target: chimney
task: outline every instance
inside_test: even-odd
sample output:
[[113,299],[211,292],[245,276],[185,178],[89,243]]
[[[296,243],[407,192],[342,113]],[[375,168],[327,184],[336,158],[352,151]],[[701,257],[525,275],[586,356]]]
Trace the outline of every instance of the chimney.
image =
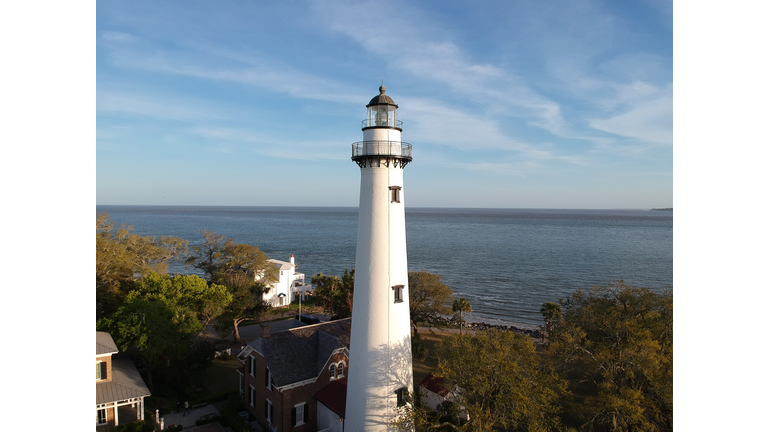
[[265,339],[270,337],[271,335],[270,324],[268,323],[263,323],[259,326],[261,326],[261,331],[260,336]]
[[295,264],[294,260],[294,256],[292,253],[290,257],[290,262],[291,264]]

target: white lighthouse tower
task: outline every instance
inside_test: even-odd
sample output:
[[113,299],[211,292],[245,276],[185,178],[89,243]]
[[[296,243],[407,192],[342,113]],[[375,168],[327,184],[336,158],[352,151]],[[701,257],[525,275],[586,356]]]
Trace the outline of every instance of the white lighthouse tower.
[[349,431],[388,431],[390,423],[398,417],[399,407],[403,405],[406,394],[413,394],[412,359],[411,348],[403,178],[404,168],[412,159],[412,145],[401,141],[402,121],[397,119],[397,106],[381,85],[380,94],[373,98],[367,106],[368,117],[363,121],[363,141],[352,144],[352,158],[361,168],[361,179],[355,277],[345,429]]

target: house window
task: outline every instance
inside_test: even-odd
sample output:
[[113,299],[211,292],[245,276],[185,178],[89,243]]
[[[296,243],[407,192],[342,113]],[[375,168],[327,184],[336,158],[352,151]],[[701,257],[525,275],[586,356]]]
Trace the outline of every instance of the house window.
[[391,192],[391,203],[400,203],[400,191],[402,188],[398,186],[392,186],[389,188]]
[[250,386],[249,391],[249,402],[250,406],[254,407],[255,405],[256,394],[255,393],[255,388],[252,386]]
[[270,389],[271,391],[271,376],[268,366],[265,370],[265,385],[269,391]]
[[408,389],[404,387],[399,389],[395,392],[397,396],[397,407],[401,407],[405,405],[408,393]]
[[269,424],[272,424],[273,420],[273,409],[271,401],[268,398],[265,402],[265,415],[266,419]]
[[106,410],[107,409],[103,408],[101,409],[97,409],[97,425],[102,425],[107,423],[107,415]]
[[344,377],[344,363],[342,362],[341,361],[338,365],[337,372],[337,377],[342,378],[340,377]]
[[255,363],[254,358],[249,356],[249,372],[251,376],[255,376]]
[[97,362],[96,365],[96,380],[103,380],[107,379],[107,366],[106,362]]
[[336,366],[335,364],[331,364],[330,367],[330,379],[332,380],[336,378]]
[[299,403],[301,404],[296,404],[292,410],[291,417],[292,426],[299,426],[308,423],[308,414],[309,408],[306,403]]
[[399,303],[403,302],[403,291],[404,285],[397,285],[392,287],[394,291],[394,301],[395,303]]

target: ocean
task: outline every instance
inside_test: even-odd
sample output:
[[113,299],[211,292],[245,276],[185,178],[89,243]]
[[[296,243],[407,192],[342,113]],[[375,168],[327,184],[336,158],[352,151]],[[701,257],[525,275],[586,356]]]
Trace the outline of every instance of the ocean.
[[[539,309],[542,303],[564,297],[577,289],[600,285],[620,279],[631,285],[658,290],[673,285],[673,211],[613,210],[478,209],[406,208],[406,221],[409,271],[423,270],[441,275],[443,282],[452,288],[456,297],[463,297],[470,301],[473,311],[466,319],[494,324],[511,324],[529,328],[542,325]],[[357,208],[315,207],[131,206],[97,206],[97,212],[108,212],[114,223],[133,225],[136,233],[151,236],[169,235],[186,239],[192,244],[201,244],[202,235],[197,232],[207,230],[229,237],[240,243],[255,244],[271,258],[287,261],[292,253],[300,271],[309,279],[318,273],[341,276],[345,269],[354,269],[357,228]],[[178,264],[171,267],[170,273],[193,273],[193,268]]]

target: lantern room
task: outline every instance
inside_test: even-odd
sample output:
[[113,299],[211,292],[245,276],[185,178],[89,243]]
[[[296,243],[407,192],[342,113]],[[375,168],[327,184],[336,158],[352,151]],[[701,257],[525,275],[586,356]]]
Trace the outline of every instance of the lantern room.
[[402,131],[402,121],[397,119],[397,110],[398,106],[394,103],[393,99],[385,94],[386,89],[383,85],[379,87],[380,94],[371,99],[367,107],[368,111],[367,119],[363,120],[363,129],[375,127],[393,128]]

